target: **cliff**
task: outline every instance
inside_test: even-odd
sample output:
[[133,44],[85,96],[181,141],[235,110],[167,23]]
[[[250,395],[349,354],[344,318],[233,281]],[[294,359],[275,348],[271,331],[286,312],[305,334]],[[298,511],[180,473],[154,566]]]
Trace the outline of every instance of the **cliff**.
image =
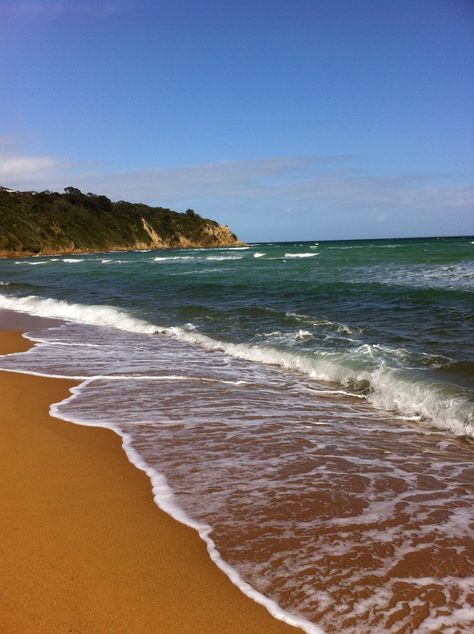
[[20,192],[0,188],[0,257],[76,253],[99,251],[174,248],[219,247],[238,246],[243,245],[227,226],[222,226],[212,220],[202,218],[190,209],[183,214],[164,208],[131,203],[123,201],[113,202],[105,196],[81,193],[77,188],[68,187],[63,194],[52,192]]

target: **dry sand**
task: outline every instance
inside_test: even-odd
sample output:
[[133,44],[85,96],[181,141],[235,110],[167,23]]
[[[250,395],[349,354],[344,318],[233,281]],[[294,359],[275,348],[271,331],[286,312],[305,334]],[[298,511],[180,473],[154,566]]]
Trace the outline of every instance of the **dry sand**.
[[[0,495],[2,507],[0,515],[0,631],[4,634],[29,633],[39,634],[74,633],[224,633],[267,634],[299,631],[271,617],[265,609],[244,596],[210,560],[203,543],[194,531],[177,523],[154,505],[149,479],[127,461],[119,438],[109,430],[82,427],[51,418],[48,413],[49,405],[66,397],[73,382],[4,372],[0,372],[0,440],[1,462]],[[14,331],[2,330],[0,334],[0,354],[27,349],[30,344]],[[16,328],[29,327],[21,323]]]

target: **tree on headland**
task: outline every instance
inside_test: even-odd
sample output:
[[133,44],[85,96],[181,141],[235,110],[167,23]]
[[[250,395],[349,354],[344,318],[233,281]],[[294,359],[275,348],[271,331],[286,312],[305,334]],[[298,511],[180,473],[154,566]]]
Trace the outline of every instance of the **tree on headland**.
[[64,253],[74,251],[106,251],[111,249],[178,248],[188,245],[197,247],[234,246],[240,242],[214,220],[204,219],[192,209],[179,213],[163,207],[151,207],[145,204],[122,201],[112,202],[107,196],[81,192],[80,188],[69,186],[61,193],[46,190],[41,192],[19,192],[0,187],[0,256],[21,254],[52,253]]
[[192,209],[190,208],[185,211],[185,215],[196,218],[200,218],[200,215]]

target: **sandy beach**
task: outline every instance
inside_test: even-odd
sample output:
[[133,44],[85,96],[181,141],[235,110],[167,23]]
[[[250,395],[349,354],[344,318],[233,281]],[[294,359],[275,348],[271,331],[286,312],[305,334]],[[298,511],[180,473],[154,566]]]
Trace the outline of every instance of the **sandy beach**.
[[[178,524],[154,505],[149,479],[127,461],[119,438],[109,430],[82,427],[51,418],[48,413],[48,406],[65,398],[74,382],[4,372],[0,372],[0,444],[2,452],[0,531],[2,535],[0,557],[1,570],[0,589],[2,607],[0,611],[0,631],[6,634],[28,633],[161,632],[204,632],[279,633],[300,631],[276,620],[263,608],[244,596],[210,560],[203,543],[192,530]],[[20,329],[28,327],[20,317],[16,324],[0,322],[0,355],[27,349],[31,344],[20,336]]]

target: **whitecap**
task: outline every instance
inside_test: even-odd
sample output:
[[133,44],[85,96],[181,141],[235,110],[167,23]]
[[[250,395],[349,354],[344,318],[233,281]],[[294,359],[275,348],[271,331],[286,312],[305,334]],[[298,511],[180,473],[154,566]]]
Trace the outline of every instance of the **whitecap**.
[[10,297],[0,294],[0,308],[9,309],[38,316],[62,319],[84,323],[109,326],[122,330],[133,332],[154,333],[158,331],[157,327],[143,320],[131,316],[127,313],[113,306],[102,305],[87,305],[49,298],[43,298],[35,296]]
[[40,316],[56,318],[97,325],[109,326],[126,331],[150,334],[162,333],[211,351],[221,351],[233,357],[268,365],[276,365],[289,370],[300,372],[314,379],[338,383],[345,387],[367,391],[367,400],[380,409],[396,411],[408,416],[420,416],[422,423],[453,432],[457,435],[474,437],[474,408],[471,401],[449,384],[433,384],[426,379],[401,368],[387,366],[387,350],[382,346],[365,344],[345,352],[316,352],[311,354],[277,349],[267,346],[219,341],[198,332],[176,327],[162,328],[144,320],[134,317],[125,311],[112,306],[74,304],[59,300],[34,296],[20,297],[10,297],[0,294],[0,307]]
[[205,258],[208,261],[215,261],[234,260],[239,260],[243,258],[243,256],[209,256]]
[[300,329],[296,334],[296,338],[305,340],[306,339],[313,338],[313,337],[312,333],[306,330]]
[[172,261],[190,260],[194,260],[199,259],[193,256],[158,256],[154,258],[153,257],[153,261],[163,263],[161,262]]

